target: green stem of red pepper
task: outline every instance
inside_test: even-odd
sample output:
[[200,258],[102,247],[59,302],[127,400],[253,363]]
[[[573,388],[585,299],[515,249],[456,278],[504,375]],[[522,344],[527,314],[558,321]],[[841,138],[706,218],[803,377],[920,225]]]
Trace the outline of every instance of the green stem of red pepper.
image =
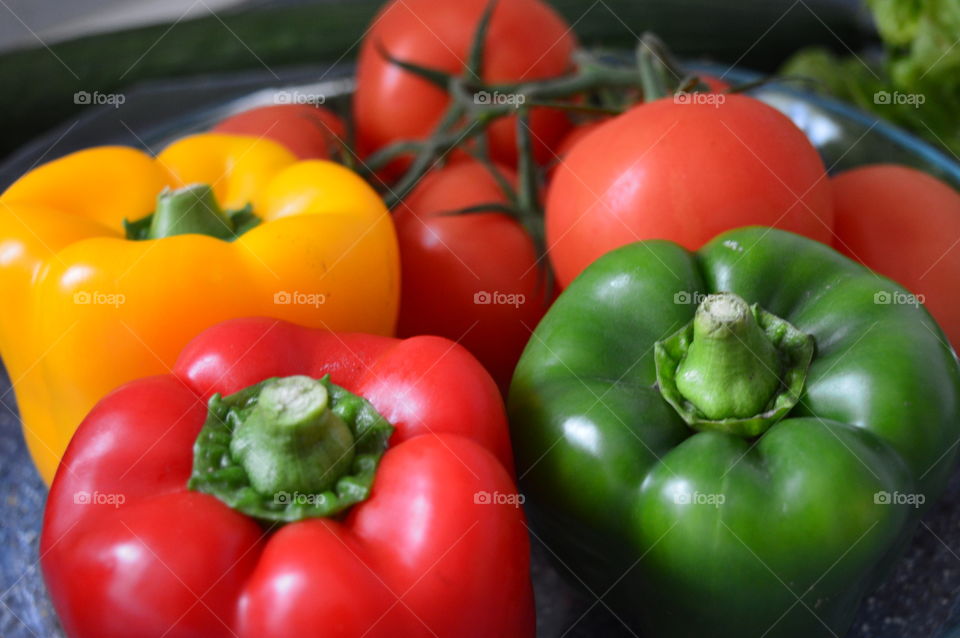
[[782,319],[746,302],[732,292],[709,294],[699,306],[693,320],[676,333],[654,344],[658,384],[662,395],[691,427],[703,430],[717,430],[741,436],[757,436],[789,413],[799,400],[814,351],[813,339]]
[[263,386],[256,405],[234,431],[230,447],[231,454],[245,470],[252,486],[261,493],[295,492],[318,493],[328,490],[350,468],[354,455],[354,438],[347,424],[329,408],[329,396],[323,383],[305,376],[293,376],[271,381]]
[[189,487],[212,495],[235,509],[260,519],[285,522],[336,515],[369,496],[378,463],[386,449],[393,428],[368,401],[330,382],[328,377],[317,380],[302,375],[263,381],[226,398],[216,394],[210,399],[207,420],[194,445],[194,465]]

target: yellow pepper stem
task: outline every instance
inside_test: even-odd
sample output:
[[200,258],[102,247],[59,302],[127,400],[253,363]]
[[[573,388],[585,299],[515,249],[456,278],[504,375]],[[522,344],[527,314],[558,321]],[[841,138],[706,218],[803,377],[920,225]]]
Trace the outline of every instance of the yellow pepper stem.
[[222,239],[232,239],[235,234],[233,222],[217,203],[210,185],[198,183],[174,190],[165,189],[158,195],[155,213],[153,214],[147,239],[155,239],[186,234],[200,234]]

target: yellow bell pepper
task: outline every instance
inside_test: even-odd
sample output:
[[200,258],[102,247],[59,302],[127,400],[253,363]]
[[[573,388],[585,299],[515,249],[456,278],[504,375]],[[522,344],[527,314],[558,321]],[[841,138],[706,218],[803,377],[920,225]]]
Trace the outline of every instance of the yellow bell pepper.
[[[361,178],[343,166],[328,161],[301,161],[269,139],[202,133],[175,142],[155,158],[128,147],[98,147],[74,153],[28,172],[0,196],[0,287],[5,297],[0,319],[0,351],[14,387],[28,446],[42,476],[49,482],[75,428],[99,398],[122,383],[148,375],[168,372],[181,348],[200,331],[220,321],[245,316],[268,316],[314,327],[389,335],[394,330],[399,294],[399,257],[393,224],[380,198]],[[232,228],[245,217],[228,215],[223,209],[241,209],[249,204],[260,223],[248,229]],[[127,229],[127,221],[148,220]],[[147,238],[128,239],[138,231]]]

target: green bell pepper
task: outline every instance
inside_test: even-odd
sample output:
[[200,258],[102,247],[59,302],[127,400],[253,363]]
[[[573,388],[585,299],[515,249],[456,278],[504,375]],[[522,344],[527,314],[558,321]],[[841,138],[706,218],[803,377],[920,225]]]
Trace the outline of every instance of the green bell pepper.
[[921,513],[941,492],[954,464],[960,432],[960,367],[937,324],[906,290],[814,241],[768,228],[744,228],[720,235],[695,254],[666,241],[645,241],[614,250],[591,265],[558,299],[534,333],[516,370],[509,397],[516,458],[536,535],[582,582],[624,621],[651,636],[798,637],[844,635],[863,596],[874,587],[911,535]]

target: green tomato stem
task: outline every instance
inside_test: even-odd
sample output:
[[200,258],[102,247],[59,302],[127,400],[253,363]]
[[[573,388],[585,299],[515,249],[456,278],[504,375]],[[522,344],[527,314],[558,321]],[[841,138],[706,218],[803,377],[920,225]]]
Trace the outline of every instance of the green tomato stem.
[[708,295],[697,309],[693,324],[693,339],[685,356],[677,369],[676,384],[680,394],[709,419],[745,418],[763,412],[780,386],[781,365],[775,346],[759,326],[749,305],[740,297],[732,293],[725,292]]

